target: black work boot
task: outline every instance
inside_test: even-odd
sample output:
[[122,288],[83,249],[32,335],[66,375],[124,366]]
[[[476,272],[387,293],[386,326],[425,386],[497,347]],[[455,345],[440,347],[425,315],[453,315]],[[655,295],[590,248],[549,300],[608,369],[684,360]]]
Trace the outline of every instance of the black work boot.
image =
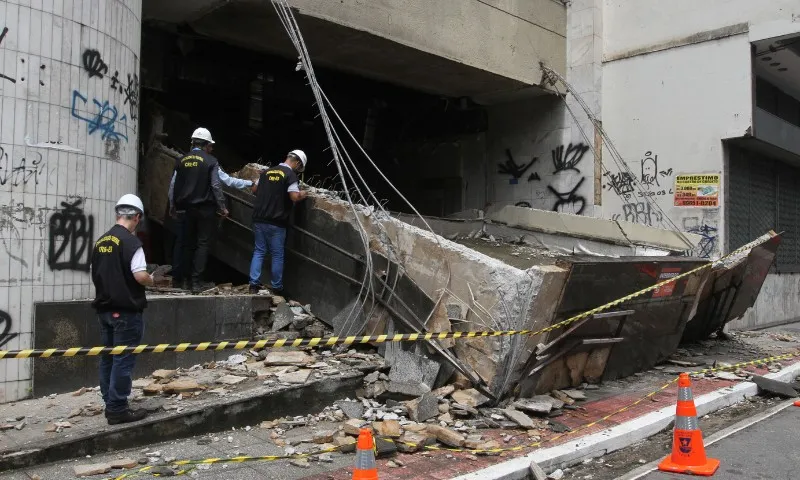
[[147,416],[147,411],[143,409],[132,410],[130,408],[122,412],[114,413],[106,412],[107,424],[112,425],[135,422],[142,420]]
[[253,284],[249,285],[249,294],[253,295],[257,295],[261,291],[263,287],[260,285],[251,285]]

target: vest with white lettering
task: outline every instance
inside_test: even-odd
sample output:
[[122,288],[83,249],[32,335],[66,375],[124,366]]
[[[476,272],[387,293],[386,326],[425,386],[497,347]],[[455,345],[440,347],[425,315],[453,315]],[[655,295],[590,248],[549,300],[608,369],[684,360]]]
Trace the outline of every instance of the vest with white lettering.
[[296,173],[289,167],[285,165],[278,165],[261,174],[259,179],[253,211],[253,223],[266,223],[286,227],[293,204],[289,196],[288,187],[298,181]]
[[92,255],[91,270],[92,278],[96,291],[96,297],[92,304],[93,308],[99,313],[116,311],[135,312],[142,312],[147,305],[144,286],[137,282],[131,270],[131,265],[134,254],[142,245],[141,241],[124,227],[120,225],[115,225],[95,243]]
[[176,176],[173,195],[175,207],[180,210],[195,206],[212,206],[216,204],[211,185],[211,171],[218,166],[218,160],[212,155],[196,147],[190,153],[179,160],[176,160],[175,167]]

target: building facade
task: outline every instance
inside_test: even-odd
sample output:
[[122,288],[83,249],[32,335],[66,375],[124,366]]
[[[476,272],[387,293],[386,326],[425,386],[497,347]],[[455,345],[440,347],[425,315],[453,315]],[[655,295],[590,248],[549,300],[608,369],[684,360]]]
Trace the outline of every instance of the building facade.
[[[507,204],[642,224],[701,236],[693,254],[714,259],[771,229],[785,232],[778,260],[757,303],[738,326],[753,326],[794,319],[800,285],[800,186],[800,7],[795,0],[673,0],[420,0],[344,1],[290,0],[323,88],[358,143],[375,159],[384,174],[425,214],[444,217],[467,210]],[[167,187],[170,178],[151,178],[141,159],[155,139],[185,151],[191,130],[201,125],[211,129],[222,166],[231,173],[252,160],[271,163],[298,146],[310,154],[307,182],[337,189],[324,134],[294,50],[269,2],[198,0],[0,0],[0,243],[0,349],[33,348],[34,303],[88,298],[92,293],[87,261],[91,241],[113,221],[113,201],[147,182]],[[26,397],[31,377],[30,361],[0,363],[0,402]],[[404,207],[382,180],[365,166],[363,174],[390,209]],[[170,261],[156,251],[154,261]]]
[[[141,1],[137,0],[45,0],[31,1],[1,0],[0,13],[0,349],[32,348],[34,303],[88,298],[94,293],[89,273],[89,257],[95,237],[114,223],[114,203],[123,194],[135,191],[137,172],[139,70]],[[32,373],[31,360],[7,360],[0,363],[0,403],[28,396]]]

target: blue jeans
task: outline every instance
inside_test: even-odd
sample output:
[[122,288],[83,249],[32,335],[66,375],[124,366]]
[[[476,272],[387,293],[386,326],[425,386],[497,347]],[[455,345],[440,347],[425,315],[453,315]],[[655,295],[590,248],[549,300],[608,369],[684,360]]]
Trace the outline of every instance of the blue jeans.
[[271,286],[273,290],[283,290],[283,285],[282,281],[284,265],[284,251],[286,236],[286,228],[270,224],[253,222],[253,231],[255,239],[255,246],[250,268],[250,285],[260,285],[260,281],[262,266],[266,252],[271,256]]
[[[100,386],[102,397],[106,406],[106,413],[120,413],[128,410],[128,397],[131,393],[132,383],[132,372],[135,364],[136,354],[129,354],[119,355],[102,355],[100,359]],[[144,331],[144,326],[142,313],[119,312],[99,313],[98,318],[101,329],[102,346],[136,346],[141,344]]]

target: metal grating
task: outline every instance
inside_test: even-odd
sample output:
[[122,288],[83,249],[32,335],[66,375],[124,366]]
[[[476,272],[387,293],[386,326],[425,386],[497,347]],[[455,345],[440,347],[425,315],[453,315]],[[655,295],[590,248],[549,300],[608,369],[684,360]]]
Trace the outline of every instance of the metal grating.
[[729,245],[731,251],[772,229],[785,232],[776,259],[775,270],[780,273],[800,273],[800,200],[800,169],[748,151],[731,148],[729,159],[729,192],[726,209]]

